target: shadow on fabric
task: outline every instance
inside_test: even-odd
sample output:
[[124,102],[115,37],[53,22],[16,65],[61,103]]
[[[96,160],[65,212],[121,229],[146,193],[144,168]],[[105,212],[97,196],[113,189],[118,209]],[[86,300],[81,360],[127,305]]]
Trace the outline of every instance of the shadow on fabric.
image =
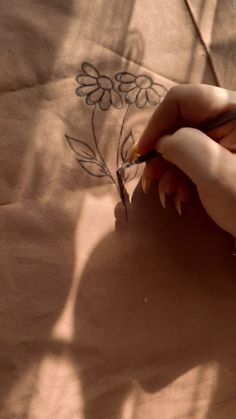
[[[229,236],[221,231],[210,221],[197,200],[185,210],[184,216],[180,218],[170,209],[165,212],[158,204],[156,191],[152,190],[148,196],[144,196],[138,187],[134,193],[130,207],[128,224],[124,223],[123,208],[118,205],[116,209],[117,230],[103,239],[94,250],[83,273],[78,294],[75,316],[76,344],[79,352],[74,354],[74,361],[82,378],[82,385],[86,419],[97,419],[109,417],[121,418],[124,403],[132,392],[135,382],[147,393],[156,393],[193,368],[210,364],[216,363],[226,370],[230,364],[230,355],[236,350],[236,334],[234,326],[236,319],[235,302],[236,298],[235,265],[231,252]],[[186,418],[202,407],[198,396],[203,390],[207,375],[203,375],[202,381],[191,384],[193,397],[186,413]],[[139,402],[133,402],[133,411],[140,409]],[[210,400],[204,400],[208,405],[215,402]],[[223,386],[227,386],[227,378]]]

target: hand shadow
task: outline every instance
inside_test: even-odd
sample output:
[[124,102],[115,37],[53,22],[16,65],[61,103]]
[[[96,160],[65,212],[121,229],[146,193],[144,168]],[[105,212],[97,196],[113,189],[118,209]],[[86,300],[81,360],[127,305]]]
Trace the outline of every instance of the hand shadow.
[[[135,382],[147,393],[155,393],[194,367],[213,361],[217,362],[221,369],[232,366],[234,361],[232,355],[236,348],[236,332],[234,327],[236,319],[235,300],[236,296],[235,261],[231,254],[231,241],[228,235],[224,233],[211,222],[197,200],[185,208],[184,214],[181,218],[170,208],[165,211],[159,206],[156,190],[152,190],[147,196],[143,195],[138,185],[133,195],[129,211],[128,223],[124,223],[124,211],[120,203],[116,208],[116,230],[105,237],[95,248],[83,273],[78,295],[75,313],[75,343],[74,362],[82,382],[82,389],[84,404],[84,415],[86,419],[96,419],[108,417],[120,418],[123,405]],[[191,410],[198,407],[198,400],[192,399]],[[211,404],[215,400],[206,400]]]

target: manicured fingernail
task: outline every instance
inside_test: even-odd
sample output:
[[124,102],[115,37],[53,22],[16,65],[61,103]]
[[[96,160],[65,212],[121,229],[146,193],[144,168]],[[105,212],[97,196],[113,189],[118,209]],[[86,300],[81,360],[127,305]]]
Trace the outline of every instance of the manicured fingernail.
[[180,216],[182,215],[182,203],[178,195],[175,195],[175,200],[174,198],[175,206],[177,211]]
[[164,209],[166,208],[166,196],[164,191],[160,183],[159,184],[159,195],[160,201]]
[[155,146],[156,151],[157,151],[161,154],[165,153],[164,152],[166,142],[168,141],[171,136],[169,135],[165,135],[161,137],[158,141]]
[[136,150],[137,148],[137,141],[132,147],[130,151],[129,160],[130,162],[134,161],[138,156],[139,158],[140,153],[139,155]]
[[147,194],[148,190],[149,191],[151,183],[151,180],[149,179],[145,179],[142,175],[142,188],[144,193]]

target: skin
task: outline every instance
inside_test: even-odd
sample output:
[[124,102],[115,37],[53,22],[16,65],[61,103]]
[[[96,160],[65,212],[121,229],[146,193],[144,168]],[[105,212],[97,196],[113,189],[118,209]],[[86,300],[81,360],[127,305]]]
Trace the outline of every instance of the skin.
[[144,170],[142,183],[144,192],[148,191],[151,182],[158,181],[159,193],[162,204],[165,206],[165,196],[174,193],[176,208],[180,214],[182,202],[187,202],[191,194],[191,181],[195,184],[201,201],[210,217],[223,229],[236,237],[236,120],[231,121],[205,134],[197,129],[200,124],[210,120],[236,106],[236,92],[213,86],[200,84],[198,85],[183,85],[172,88],[168,93],[163,101],[153,114],[146,127],[140,139],[133,147],[130,159],[132,160],[136,154],[143,154],[155,147],[163,156],[147,163]]

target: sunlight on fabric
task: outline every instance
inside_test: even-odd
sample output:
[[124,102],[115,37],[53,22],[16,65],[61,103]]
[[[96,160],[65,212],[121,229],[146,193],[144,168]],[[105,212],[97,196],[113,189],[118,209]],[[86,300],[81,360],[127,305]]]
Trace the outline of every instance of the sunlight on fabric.
[[[68,416],[68,411],[73,404],[73,410],[70,411],[70,419],[78,419],[83,408],[83,404],[81,395],[81,391],[77,375],[74,367],[70,359],[65,354],[60,356],[50,355],[46,355],[44,359],[41,362],[37,376],[37,391],[30,404],[27,417],[42,418],[49,418],[53,417],[59,419],[63,419]],[[42,412],[45,406],[46,411]],[[50,399],[48,396],[50,393]]]
[[203,418],[208,416],[208,410],[214,395],[215,390],[217,386],[218,380],[218,372],[219,368],[217,363],[212,362],[207,365],[201,365],[192,370],[193,379],[192,380],[192,387],[188,401],[188,408],[186,405],[186,418],[192,417],[197,418]]
[[[193,21],[193,26],[196,26],[196,37],[194,41],[191,49],[191,53],[189,62],[189,66],[186,73],[186,79],[195,75],[196,78],[195,82],[199,82],[199,77],[204,78],[204,74],[206,70],[206,66],[205,59],[207,59],[207,52],[209,52],[210,47],[215,16],[215,12],[217,5],[217,0],[213,0],[210,4],[204,1],[198,1],[195,5],[195,7],[191,6],[191,2],[187,1],[189,9],[192,11],[190,15]],[[198,34],[198,30],[201,35],[204,41],[199,43],[200,39],[200,35]]]
[[[209,406],[213,398],[214,392],[217,386],[218,380],[218,365],[215,363],[210,363],[206,365],[201,365],[194,368],[185,373],[167,386],[151,395],[140,388],[136,390],[136,399],[134,403],[132,419],[142,419],[147,417],[150,419],[155,419],[160,416],[156,416],[159,412],[161,419],[177,419],[181,418],[186,419],[192,418],[197,419],[203,419],[208,417]],[[130,400],[125,401],[130,410],[131,409],[130,402],[135,399],[131,396]]]
[[[61,315],[53,328],[52,335],[55,338],[63,339],[68,341],[72,340],[74,333],[73,324],[74,312],[81,276],[86,265],[93,250],[96,246],[108,233],[114,229],[114,211],[113,209],[115,204],[112,195],[105,194],[102,196],[97,196],[91,193],[87,193],[83,203],[83,207],[80,214],[75,232],[75,240],[74,244],[75,248],[75,259],[74,272],[70,289],[67,300]],[[89,238],[88,235],[88,226],[92,225],[93,229],[89,228]]]
[[[211,0],[211,2],[204,2],[206,1],[198,2],[194,2],[194,8],[193,12],[195,16],[196,22],[200,31],[203,36],[207,46],[209,47],[211,43],[212,33],[214,22],[216,9],[217,7],[218,0]],[[191,6],[191,1],[190,3],[190,8]]]
[[123,404],[121,411],[120,416],[122,419],[133,419],[137,416],[135,416],[135,412],[136,408],[135,407],[137,403],[137,397],[139,389],[138,384],[137,385],[136,381],[133,381],[131,390]]
[[25,417],[25,401],[28,401],[31,397],[32,392],[32,388],[34,384],[34,378],[37,372],[37,366],[34,364],[22,375],[20,379],[16,380],[15,384],[12,387],[10,392],[5,402],[6,408],[5,410],[1,411],[1,418],[14,417]]

